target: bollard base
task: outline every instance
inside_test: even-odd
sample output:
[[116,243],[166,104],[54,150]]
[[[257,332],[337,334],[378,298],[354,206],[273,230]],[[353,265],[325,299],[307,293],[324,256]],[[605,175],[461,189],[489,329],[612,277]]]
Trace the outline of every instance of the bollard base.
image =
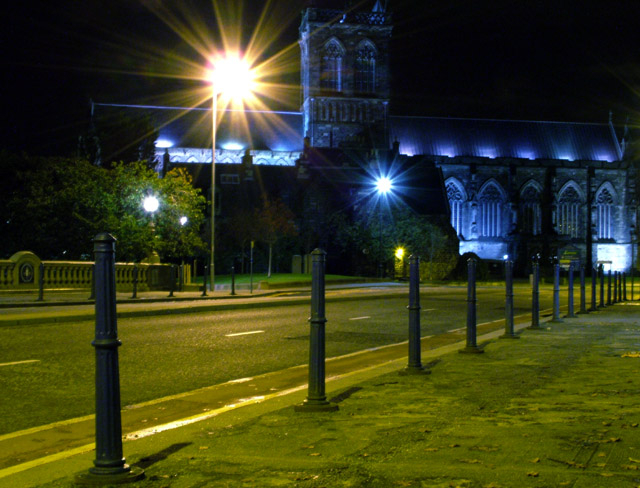
[[510,334],[511,333],[506,333],[498,337],[501,339],[520,339],[520,336],[514,333]]
[[426,375],[431,374],[431,371],[423,366],[408,366],[399,372],[399,374],[404,376],[407,375]]
[[549,321],[551,323],[562,323],[565,321],[560,318],[554,318]]
[[327,401],[317,402],[310,402],[306,400],[301,404],[294,406],[294,411],[299,412],[331,412],[336,411],[339,409],[338,405],[333,404]]
[[466,354],[479,354],[484,353],[484,350],[480,348],[477,346],[466,346],[465,348],[458,351],[459,353]]
[[138,481],[144,478],[145,474],[143,469],[138,467],[130,467],[127,465],[124,466],[125,471],[118,472],[111,474],[110,473],[98,474],[94,473],[89,470],[88,472],[76,475],[73,482],[77,485],[96,485],[119,484],[124,484]]

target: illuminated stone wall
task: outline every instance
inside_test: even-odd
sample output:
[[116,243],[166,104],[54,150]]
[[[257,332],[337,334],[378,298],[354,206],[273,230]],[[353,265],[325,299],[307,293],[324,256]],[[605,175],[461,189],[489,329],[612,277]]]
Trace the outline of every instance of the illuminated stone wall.
[[[450,202],[452,225],[457,231],[460,241],[460,252],[474,252],[484,259],[502,259],[505,254],[514,259],[526,259],[539,252],[547,257],[559,256],[566,248],[576,249],[584,263],[603,261],[612,262],[613,271],[627,270],[632,264],[632,256],[637,254],[635,242],[636,212],[635,187],[632,166],[623,160],[617,162],[502,159],[463,157],[452,158],[438,157],[434,159],[442,170]],[[602,217],[602,210],[598,207],[601,201],[608,202],[606,218]],[[610,230],[602,233],[603,222],[607,223]]]

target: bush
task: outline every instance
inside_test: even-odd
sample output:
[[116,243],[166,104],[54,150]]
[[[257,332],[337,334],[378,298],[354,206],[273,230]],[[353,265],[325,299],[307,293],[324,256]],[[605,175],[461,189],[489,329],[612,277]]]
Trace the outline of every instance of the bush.
[[489,277],[489,269],[488,264],[474,253],[468,252],[461,255],[458,260],[457,264],[452,274],[452,278],[457,280],[466,281],[468,278],[468,261],[471,257],[476,260],[476,280],[479,281],[487,280]]

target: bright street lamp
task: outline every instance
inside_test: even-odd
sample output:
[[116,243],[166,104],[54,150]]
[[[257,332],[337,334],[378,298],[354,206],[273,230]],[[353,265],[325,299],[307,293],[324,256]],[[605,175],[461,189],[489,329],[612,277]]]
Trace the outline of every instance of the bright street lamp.
[[385,176],[380,176],[375,182],[376,189],[379,195],[378,201],[379,207],[379,254],[378,261],[379,273],[379,277],[382,278],[384,273],[383,272],[382,239],[382,202],[381,197],[386,196],[392,190],[393,186],[391,179]]
[[376,182],[376,187],[379,193],[384,194],[388,193],[392,188],[392,182],[389,178],[385,177],[380,177]]
[[215,161],[217,118],[217,107],[218,97],[221,93],[230,100],[238,102],[252,91],[254,76],[248,63],[244,60],[234,56],[228,56],[215,61],[209,74],[212,90],[212,151],[211,174],[211,231],[210,254],[210,290],[215,292],[215,272],[214,263],[215,241]]

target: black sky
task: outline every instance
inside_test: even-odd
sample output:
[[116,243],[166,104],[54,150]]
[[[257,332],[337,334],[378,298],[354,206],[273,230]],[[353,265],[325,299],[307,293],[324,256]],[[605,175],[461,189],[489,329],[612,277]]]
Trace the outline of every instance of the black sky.
[[[411,115],[606,122],[611,109],[616,122],[623,123],[629,115],[633,124],[639,122],[640,52],[640,0],[579,1],[575,0],[388,0],[395,24],[392,48],[392,114]],[[2,38],[5,66],[2,76],[2,148],[52,154],[73,155],[77,138],[86,125],[90,97],[99,102],[148,103],[191,83],[142,75],[159,67],[147,54],[154,51],[192,56],[195,63],[203,61],[190,48],[139,0],[27,0],[6,6]],[[300,11],[309,3],[304,0],[272,0],[270,15],[286,25],[281,34],[273,39],[272,53],[296,42]],[[265,2],[261,0],[245,0],[244,30],[250,32]],[[200,18],[212,17],[211,0],[183,0]],[[299,97],[294,93],[278,108],[298,109]],[[295,48],[289,62],[297,68],[298,52]],[[286,80],[296,85],[298,76],[290,74]],[[145,4],[159,4],[160,0],[147,0]]]

